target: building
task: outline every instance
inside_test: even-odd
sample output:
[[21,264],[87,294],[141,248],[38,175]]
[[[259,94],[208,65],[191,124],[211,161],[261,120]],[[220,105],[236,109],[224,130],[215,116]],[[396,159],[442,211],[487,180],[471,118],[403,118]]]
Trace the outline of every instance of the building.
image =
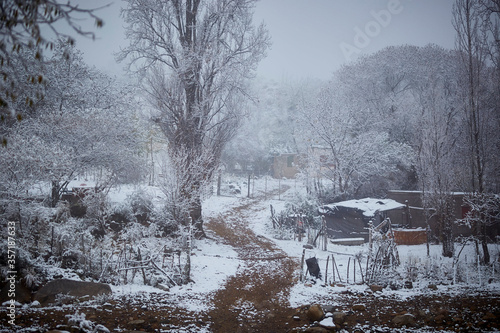
[[[426,228],[428,224],[433,235],[437,229],[437,224],[438,222],[435,217],[429,217],[429,212],[432,212],[432,207],[423,208],[422,191],[412,191],[392,190],[388,192],[387,197],[398,202],[403,203],[408,206],[408,213],[404,212],[405,215],[400,217],[394,215],[394,219],[401,221],[401,224],[409,228]],[[464,192],[452,192],[451,194],[453,202],[454,220],[464,219],[469,209],[468,206],[464,204]],[[454,236],[468,236],[473,234],[473,230],[467,226],[455,224],[453,230]]]
[[328,236],[332,238],[358,238],[363,237],[367,242],[369,233],[368,229],[370,221],[375,226],[379,225],[383,220],[391,215],[397,216],[401,216],[406,207],[405,205],[390,199],[384,199],[364,198],[364,199],[344,201],[322,206],[319,211],[321,215],[325,216]]
[[275,178],[286,178],[293,179],[299,172],[300,158],[298,154],[290,153],[285,154],[281,154],[274,157],[272,167],[272,176]]

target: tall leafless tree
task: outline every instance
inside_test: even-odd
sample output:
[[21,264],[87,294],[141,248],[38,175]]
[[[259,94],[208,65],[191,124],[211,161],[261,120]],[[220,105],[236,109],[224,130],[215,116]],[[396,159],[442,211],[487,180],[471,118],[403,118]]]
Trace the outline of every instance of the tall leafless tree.
[[127,27],[127,37],[131,44],[120,53],[119,60],[129,59],[130,69],[143,75],[147,94],[158,114],[156,121],[167,139],[171,160],[181,155],[183,163],[172,163],[183,170],[203,169],[202,173],[195,172],[181,193],[192,202],[189,212],[196,236],[204,237],[200,189],[216,170],[224,145],[234,134],[242,113],[241,97],[246,95],[245,82],[253,75],[253,71],[269,46],[270,39],[264,25],[256,27],[251,23],[255,0],[172,0],[168,1],[150,0],[127,0],[128,6],[123,12]]
[[[498,145],[498,128],[494,126],[498,123],[498,106],[495,101],[499,99],[490,97],[496,95],[494,85],[498,89],[498,81],[495,85],[495,72],[499,73],[493,69],[496,61],[498,66],[498,13],[499,6],[497,0],[487,1],[457,0],[453,8],[453,22],[456,32],[456,49],[461,57],[463,94],[464,103],[463,107],[466,123],[468,138],[470,177],[470,192],[481,195],[487,191],[488,176],[497,163],[496,159],[490,159],[493,154],[492,149]],[[486,225],[478,219],[475,227],[483,252],[483,263],[489,263],[490,257],[487,245]]]

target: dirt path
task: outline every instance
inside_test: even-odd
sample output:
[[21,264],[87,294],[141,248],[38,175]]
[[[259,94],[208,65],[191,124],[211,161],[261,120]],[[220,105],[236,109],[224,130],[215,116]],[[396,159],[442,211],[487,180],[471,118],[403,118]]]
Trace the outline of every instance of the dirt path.
[[[297,278],[298,259],[290,258],[269,239],[255,234],[250,227],[252,217],[260,208],[258,199],[244,199],[240,205],[221,215],[206,219],[206,229],[212,237],[233,247],[242,263],[235,275],[229,278],[223,288],[208,296],[214,309],[207,312],[191,312],[179,307],[175,296],[162,293],[145,293],[115,297],[98,306],[77,303],[69,307],[45,308],[29,308],[21,312],[16,319],[17,332],[33,332],[33,327],[39,327],[41,332],[54,329],[76,332],[81,331],[69,325],[67,315],[84,314],[87,320],[103,325],[111,331],[132,332],[196,332],[233,333],[256,332],[270,333],[303,332],[312,324],[305,314],[306,304],[299,312],[288,305],[290,290]],[[426,332],[444,330],[462,332],[498,331],[500,327],[500,294],[475,292],[452,295],[418,295],[402,299],[383,294],[374,294],[367,289],[356,293],[346,288],[342,292],[329,293],[326,289],[324,295],[317,302],[333,311],[339,311],[346,314],[345,322],[337,330],[341,328],[348,332],[401,332],[419,331]],[[392,322],[396,315],[411,313],[416,321],[411,329],[399,328]],[[0,313],[0,332],[14,332],[7,328],[4,313]],[[363,304],[364,310],[355,310],[354,304]],[[319,328],[315,332],[329,332]]]
[[268,239],[258,236],[248,228],[248,222],[245,217],[255,200],[234,209],[225,215],[213,218],[206,224],[206,228],[211,231],[219,238],[223,239],[225,243],[233,247],[246,264],[239,268],[236,275],[230,278],[223,289],[219,290],[214,296],[213,301],[215,309],[208,314],[213,322],[212,332],[286,332],[291,328],[290,324],[295,311],[289,307],[288,300],[290,288],[293,284],[298,263],[279,249]]

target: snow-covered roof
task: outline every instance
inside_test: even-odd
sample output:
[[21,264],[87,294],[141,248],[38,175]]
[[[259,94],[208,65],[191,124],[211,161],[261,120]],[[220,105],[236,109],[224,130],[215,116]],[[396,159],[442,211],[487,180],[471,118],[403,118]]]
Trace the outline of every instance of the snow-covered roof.
[[356,209],[362,211],[364,216],[369,217],[374,216],[376,212],[386,211],[405,207],[405,205],[391,199],[385,199],[366,198],[362,199],[352,200],[334,203],[329,205],[322,206],[320,209],[320,213],[325,214],[329,212],[335,211],[336,207],[342,207]]

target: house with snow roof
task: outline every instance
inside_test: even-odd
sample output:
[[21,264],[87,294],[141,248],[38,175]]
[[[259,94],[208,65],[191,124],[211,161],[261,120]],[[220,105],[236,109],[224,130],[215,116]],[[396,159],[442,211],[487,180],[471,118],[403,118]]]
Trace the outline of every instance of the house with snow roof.
[[399,216],[403,217],[406,209],[406,205],[391,199],[386,199],[364,198],[339,202],[327,205],[321,206],[319,210],[320,214],[326,218],[327,231],[329,238],[363,238],[368,242],[368,227],[370,221],[375,226],[379,225],[385,218],[390,217],[393,224],[396,223],[401,223],[401,221],[392,221]]

